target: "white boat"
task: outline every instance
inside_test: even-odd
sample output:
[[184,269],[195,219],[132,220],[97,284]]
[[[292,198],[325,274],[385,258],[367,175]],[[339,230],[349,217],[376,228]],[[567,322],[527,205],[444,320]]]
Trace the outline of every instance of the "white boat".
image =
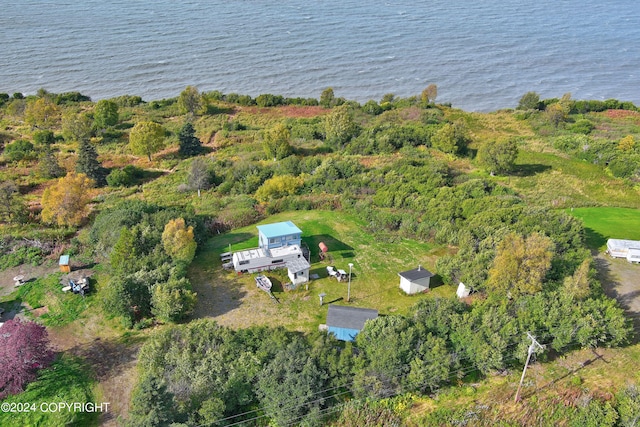
[[255,277],[255,282],[256,280],[257,287],[267,292],[271,292],[272,284],[270,280],[267,276],[263,275],[259,275]]

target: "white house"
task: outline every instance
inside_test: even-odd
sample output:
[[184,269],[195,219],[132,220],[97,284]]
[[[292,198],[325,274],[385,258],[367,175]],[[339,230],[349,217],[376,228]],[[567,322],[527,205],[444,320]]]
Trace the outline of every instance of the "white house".
[[640,241],[629,240],[615,239],[609,239],[607,242],[607,253],[613,257],[618,258],[624,258],[631,262],[640,262]]
[[399,273],[400,279],[400,287],[406,294],[414,294],[425,291],[429,289],[430,279],[434,274],[423,268],[419,264],[418,268]]

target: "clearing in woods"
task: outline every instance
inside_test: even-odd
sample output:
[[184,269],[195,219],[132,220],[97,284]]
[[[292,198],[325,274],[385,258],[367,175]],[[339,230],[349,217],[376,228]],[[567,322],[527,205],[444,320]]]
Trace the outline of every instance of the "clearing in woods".
[[[273,292],[279,303],[272,301],[265,292],[257,289],[252,274],[238,275],[234,270],[226,271],[221,268],[220,254],[258,246],[256,225],[247,226],[209,239],[190,268],[189,276],[198,295],[198,302],[194,318],[214,317],[220,324],[236,328],[258,325],[284,326],[292,329],[310,331],[325,322],[328,303],[346,304],[348,283],[328,278],[326,267],[330,265],[349,272],[349,263],[353,263],[350,306],[378,309],[382,314],[403,313],[425,295],[406,296],[400,289],[398,273],[421,265],[433,272],[436,259],[446,253],[448,249],[408,239],[390,238],[385,234],[369,230],[363,222],[342,212],[318,211],[295,211],[273,215],[259,224],[291,220],[303,231],[302,239],[311,250],[311,275],[317,274],[319,279],[309,281],[307,290],[304,284],[292,291],[285,291],[282,286],[289,282],[286,270],[277,270],[266,273],[273,283]],[[453,296],[456,290],[453,286],[443,285],[440,276],[432,278],[430,295]],[[329,247],[328,258],[321,262],[318,257],[318,245],[322,241]],[[324,304],[321,308],[319,296],[325,292]]]

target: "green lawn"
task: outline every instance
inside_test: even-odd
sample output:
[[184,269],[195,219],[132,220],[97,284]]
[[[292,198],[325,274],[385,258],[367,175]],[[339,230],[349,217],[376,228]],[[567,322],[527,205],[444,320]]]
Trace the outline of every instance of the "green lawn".
[[587,243],[590,248],[597,249],[605,248],[607,239],[611,238],[635,240],[640,240],[640,210],[636,209],[608,207],[592,207],[590,208],[583,208],[567,209],[568,213],[582,220],[586,229]]
[[[222,322],[239,327],[255,324],[281,325],[300,330],[316,329],[319,323],[325,323],[327,305],[319,306],[319,293],[326,293],[325,303],[334,301],[339,304],[347,304],[347,282],[340,283],[327,277],[326,266],[331,265],[349,272],[348,264],[353,262],[350,306],[378,309],[381,314],[404,313],[421,298],[455,295],[455,287],[443,284],[439,276],[432,278],[432,290],[426,294],[407,296],[399,288],[398,272],[414,268],[420,264],[435,273],[434,268],[437,257],[446,253],[446,249],[429,244],[407,239],[401,239],[388,243],[368,232],[361,221],[341,212],[319,211],[298,211],[278,214],[263,220],[260,224],[291,220],[303,231],[302,239],[311,249],[311,274],[318,274],[320,278],[309,283],[308,289],[303,285],[293,291],[283,291],[282,284],[289,281],[285,269],[267,273],[274,285],[274,294],[281,303],[274,304],[265,293],[257,290],[252,274],[238,275],[234,272],[226,272],[221,269],[219,253],[257,247],[257,230],[254,224],[210,239],[195,260],[190,271],[190,277],[196,290],[200,289],[199,297],[204,298],[203,283],[210,284],[214,291],[208,297],[219,298],[215,295],[230,295],[238,303],[227,311],[234,311],[237,320],[232,322]],[[329,248],[330,260],[320,261],[318,257],[318,244],[322,240]],[[213,309],[212,317],[224,316],[229,313]]]
[[62,355],[48,368],[40,371],[37,380],[29,384],[24,392],[17,395],[7,397],[1,402],[11,404],[28,404],[30,410],[18,412],[0,411],[0,425],[7,427],[14,426],[28,426],[45,425],[60,426],[64,425],[81,426],[88,426],[97,425],[98,413],[63,410],[58,410],[49,404],[53,403],[64,402],[72,404],[76,402],[82,403],[96,402],[92,389],[95,382],[87,366],[79,359],[72,356]]

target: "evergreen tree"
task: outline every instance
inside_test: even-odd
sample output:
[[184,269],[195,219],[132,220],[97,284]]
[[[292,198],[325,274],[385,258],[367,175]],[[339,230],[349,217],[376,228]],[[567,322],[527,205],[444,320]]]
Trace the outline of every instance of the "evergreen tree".
[[58,178],[66,175],[66,171],[60,165],[55,154],[52,149],[48,146],[44,146],[38,167],[38,174],[44,178]]
[[195,136],[195,130],[190,122],[186,122],[180,130],[178,135],[179,141],[179,154],[186,157],[194,156],[200,154],[203,150],[202,144],[200,140]]
[[90,179],[94,180],[97,186],[101,186],[106,185],[106,172],[97,158],[98,156],[97,152],[87,139],[80,141],[78,156],[76,167],[76,172],[84,174]]
[[168,392],[166,386],[151,376],[144,376],[134,391],[132,398],[132,404],[126,425],[130,427],[142,427],[165,426],[171,424],[174,415],[173,400],[172,394]]

